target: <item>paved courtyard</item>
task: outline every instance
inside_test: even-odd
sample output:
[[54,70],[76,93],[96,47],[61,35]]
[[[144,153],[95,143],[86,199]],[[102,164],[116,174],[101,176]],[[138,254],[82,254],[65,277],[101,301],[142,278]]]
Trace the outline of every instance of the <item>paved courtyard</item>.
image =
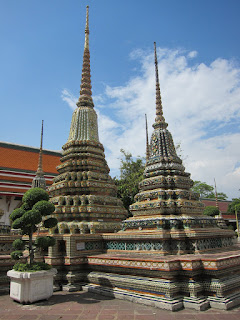
[[10,299],[8,295],[0,295],[0,319],[3,320],[85,320],[176,320],[180,319],[199,320],[240,320],[240,307],[227,311],[209,309],[203,312],[199,312],[194,310],[188,310],[184,309],[177,312],[173,312],[154,308],[130,302],[106,297],[82,291],[73,293],[61,292],[55,292],[53,296],[47,301],[43,301],[29,305],[22,305]]

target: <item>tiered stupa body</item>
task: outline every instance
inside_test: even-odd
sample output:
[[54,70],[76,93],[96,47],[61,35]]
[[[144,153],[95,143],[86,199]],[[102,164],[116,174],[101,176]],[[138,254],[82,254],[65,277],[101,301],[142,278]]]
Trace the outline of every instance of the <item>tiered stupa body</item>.
[[171,134],[167,129],[168,124],[164,120],[158,75],[158,67],[156,51],[156,44],[155,47],[155,59],[156,81],[156,117],[153,126],[154,130],[151,139],[150,146],[147,146],[147,156],[146,167],[144,173],[144,179],[139,185],[140,192],[135,197],[135,202],[131,207],[131,211],[134,216],[152,216],[159,215],[163,216],[176,215],[188,215],[195,216],[203,213],[203,205],[199,200],[199,195],[189,189],[193,186],[193,182],[190,178],[190,173],[186,173],[182,161],[177,155]]
[[63,155],[61,159],[62,164],[57,167],[59,174],[54,180],[53,184],[49,189],[51,200],[56,206],[55,215],[59,221],[57,230],[54,232],[65,233],[88,233],[113,232],[119,230],[121,221],[126,217],[127,213],[122,204],[121,200],[117,198],[117,193],[115,184],[109,175],[109,168],[105,159],[104,150],[103,145],[99,142],[97,116],[92,98],[90,68],[89,36],[88,7],[87,8],[87,13],[85,33],[85,39],[80,97],[77,103],[77,107],[73,113],[70,131],[68,141],[63,147]]
[[[143,181],[139,185],[140,192],[135,196],[135,203],[130,206],[130,210],[133,216],[123,222],[123,230],[119,232],[123,237],[127,239],[127,234],[134,235],[136,240],[137,238],[141,239],[142,236],[151,238],[148,243],[141,246],[137,242],[133,245],[124,247],[135,248],[135,252],[147,251],[150,253],[148,249],[155,250],[163,254],[180,254],[200,252],[211,249],[224,247],[232,245],[232,238],[233,234],[230,230],[219,228],[220,220],[211,217],[207,217],[203,215],[204,204],[199,200],[199,194],[191,190],[193,183],[190,177],[190,173],[186,172],[181,160],[177,155],[174,145],[171,133],[166,129],[168,125],[165,120],[163,113],[158,73],[158,66],[156,49],[156,45],[154,42],[155,49],[156,91],[156,117],[153,126],[154,130],[151,137],[150,146],[147,142],[146,159],[146,164]],[[115,244],[107,246],[110,249],[118,249],[122,247]]]

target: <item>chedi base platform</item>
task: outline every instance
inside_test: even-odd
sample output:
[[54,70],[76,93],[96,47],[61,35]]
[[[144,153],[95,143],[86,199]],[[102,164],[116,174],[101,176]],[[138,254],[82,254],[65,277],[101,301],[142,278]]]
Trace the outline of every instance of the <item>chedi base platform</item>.
[[[54,255],[46,257],[46,262],[51,264],[59,270],[56,279],[57,284],[61,283],[62,289],[67,291],[86,290],[117,298],[153,306],[174,311],[184,308],[188,308],[203,311],[210,307],[219,309],[228,310],[240,304],[240,245],[236,244],[227,248],[216,249],[197,254],[169,255],[162,256],[157,252],[142,253],[126,252],[103,252],[106,245],[104,237],[109,237],[114,234],[102,235],[67,235],[63,237],[72,246],[67,246],[66,256],[60,256],[59,252],[54,251]],[[80,242],[84,248],[82,251],[72,250],[77,247]],[[60,240],[61,236],[59,234],[56,242]]]
[[83,285],[83,289],[101,294],[161,308],[173,311],[176,311],[184,307],[203,311],[210,307],[226,310],[240,304],[240,261],[239,246],[231,248],[228,253],[219,251],[206,254],[196,255],[171,256],[159,257],[156,255],[146,255],[142,254],[138,255],[120,254],[104,254],[89,256],[86,257],[87,272],[82,272],[78,275],[89,284]]

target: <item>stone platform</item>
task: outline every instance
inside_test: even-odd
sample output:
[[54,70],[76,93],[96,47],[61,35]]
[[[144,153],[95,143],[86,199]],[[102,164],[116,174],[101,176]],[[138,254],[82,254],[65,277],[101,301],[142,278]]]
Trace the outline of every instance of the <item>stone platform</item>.
[[142,303],[174,311],[184,307],[199,310],[204,310],[210,307],[221,309],[228,309],[240,303],[240,294],[239,290],[240,284],[240,246],[236,246],[229,248],[228,252],[221,249],[208,253],[196,255],[166,256],[162,257],[156,254],[123,254],[106,254],[87,256],[89,271],[86,276],[91,285],[89,287],[90,291],[106,294],[112,294],[118,298],[141,302]]
[[86,290],[141,303],[173,311],[184,307],[199,310],[204,310],[210,307],[227,310],[240,303],[240,244],[226,248],[216,249],[197,254],[167,255],[163,256],[158,251],[130,252],[106,250],[105,236],[109,239],[110,235],[74,235],[57,236],[57,241],[67,241],[66,254],[62,256],[53,250],[52,255],[45,258],[46,262],[51,264],[59,270],[56,280],[56,287],[69,291],[78,291],[84,286]]

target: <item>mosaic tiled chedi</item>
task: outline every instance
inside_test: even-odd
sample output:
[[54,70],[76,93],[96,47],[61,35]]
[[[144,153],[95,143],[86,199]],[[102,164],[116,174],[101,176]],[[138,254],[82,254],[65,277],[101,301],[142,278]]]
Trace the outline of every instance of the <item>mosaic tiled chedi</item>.
[[[156,95],[156,116],[150,143],[147,147],[147,157],[143,180],[139,183],[139,192],[135,197],[135,202],[129,207],[133,217],[129,218],[122,223],[122,231],[115,237],[115,241],[111,241],[107,244],[107,248],[113,250],[133,250],[137,252],[144,251],[152,252],[157,250],[163,254],[176,254],[197,253],[216,248],[221,248],[231,246],[234,232],[224,227],[224,220],[203,216],[203,204],[199,199],[199,194],[191,190],[193,183],[189,173],[186,172],[181,160],[178,156],[176,152],[171,133],[167,129],[168,125],[164,119],[160,89],[158,71],[158,65],[156,47],[154,42],[155,48]],[[131,243],[133,238],[138,242]],[[127,236],[129,233],[129,240]]]
[[90,68],[89,35],[88,10],[87,13],[84,52],[80,96],[77,103],[77,107],[73,113],[70,131],[68,141],[63,147],[63,155],[61,159],[62,164],[57,167],[59,174],[55,179],[49,190],[51,200],[56,207],[55,214],[59,222],[57,228],[51,232],[61,234],[68,233],[72,234],[79,233],[89,233],[112,232],[120,230],[120,222],[126,217],[127,213],[122,204],[121,200],[117,198],[117,193],[115,184],[109,174],[109,168],[105,159],[104,150],[103,145],[99,142],[97,116],[92,98]]

